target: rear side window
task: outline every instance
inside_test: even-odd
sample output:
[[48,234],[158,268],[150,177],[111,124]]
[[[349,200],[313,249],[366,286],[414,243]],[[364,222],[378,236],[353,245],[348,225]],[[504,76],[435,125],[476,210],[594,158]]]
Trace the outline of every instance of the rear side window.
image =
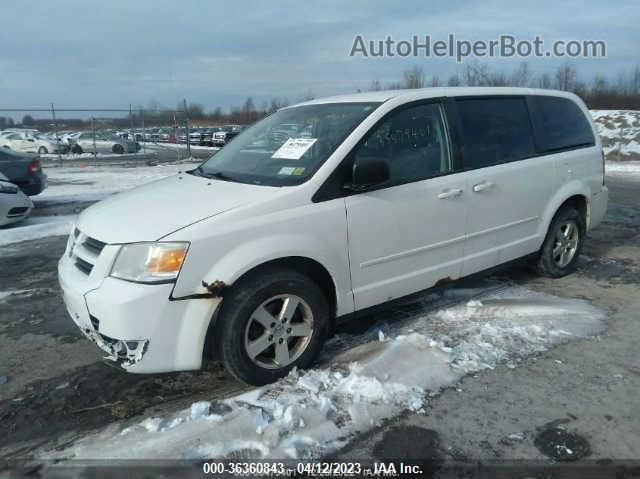
[[565,98],[546,96],[531,96],[530,101],[532,116],[538,135],[539,146],[543,153],[579,147],[594,146],[595,140],[591,127],[583,112],[575,102]]
[[526,102],[523,97],[504,97],[500,98],[485,98],[461,99],[456,101],[461,130],[461,147],[465,169],[475,169],[522,159],[534,156],[535,152],[533,133]]

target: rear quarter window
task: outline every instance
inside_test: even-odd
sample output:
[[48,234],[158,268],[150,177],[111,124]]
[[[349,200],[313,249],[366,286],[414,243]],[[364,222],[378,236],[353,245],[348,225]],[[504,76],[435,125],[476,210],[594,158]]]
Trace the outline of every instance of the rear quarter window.
[[506,97],[469,98],[456,100],[456,106],[462,134],[460,143],[465,169],[475,169],[513,161],[521,160],[535,155],[534,137],[526,101],[524,97]]
[[530,96],[530,105],[532,117],[536,131],[538,145],[541,152],[550,152],[581,147],[586,147],[595,145],[595,139],[590,125],[582,110],[574,101],[566,98],[547,96]]

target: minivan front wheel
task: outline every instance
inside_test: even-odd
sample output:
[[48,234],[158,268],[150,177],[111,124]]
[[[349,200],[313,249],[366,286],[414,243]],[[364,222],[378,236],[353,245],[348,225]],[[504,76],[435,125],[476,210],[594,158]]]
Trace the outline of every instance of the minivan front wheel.
[[564,276],[574,271],[577,264],[578,257],[581,251],[586,231],[584,216],[576,209],[567,207],[559,211],[551,224],[545,241],[540,251],[536,266],[537,271],[542,275],[556,278]]
[[227,370],[238,379],[248,384],[261,385],[272,382],[286,375],[295,367],[304,369],[310,365],[318,356],[328,332],[330,314],[327,299],[317,284],[307,276],[289,269],[273,268],[251,276],[238,282],[225,293],[214,331],[216,336],[214,340],[218,356]]

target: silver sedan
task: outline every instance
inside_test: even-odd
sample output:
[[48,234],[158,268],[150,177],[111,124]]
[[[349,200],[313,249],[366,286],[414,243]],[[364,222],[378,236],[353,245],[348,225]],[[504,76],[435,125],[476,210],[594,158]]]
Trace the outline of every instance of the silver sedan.
[[136,153],[140,148],[138,143],[134,141],[125,139],[115,135],[102,135],[98,133],[95,134],[95,140],[92,132],[86,132],[79,135],[71,150],[75,154],[88,153],[119,154],[130,153]]

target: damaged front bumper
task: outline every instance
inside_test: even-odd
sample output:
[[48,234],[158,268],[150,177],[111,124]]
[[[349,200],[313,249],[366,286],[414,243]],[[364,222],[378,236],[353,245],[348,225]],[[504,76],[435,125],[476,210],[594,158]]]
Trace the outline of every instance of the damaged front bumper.
[[85,336],[107,353],[107,358],[128,371],[135,373],[151,373],[200,369],[205,339],[209,323],[221,298],[211,298],[176,301],[170,301],[173,284],[150,285],[133,283],[110,277],[94,278],[92,271],[90,279],[95,280],[89,288],[86,277],[65,254],[58,264],[58,274],[65,304],[70,316]]
[[149,340],[118,340],[101,334],[95,330],[87,328],[81,329],[85,336],[96,344],[101,349],[107,353],[104,359],[115,362],[120,366],[126,368],[140,361],[147,351],[149,344]]

